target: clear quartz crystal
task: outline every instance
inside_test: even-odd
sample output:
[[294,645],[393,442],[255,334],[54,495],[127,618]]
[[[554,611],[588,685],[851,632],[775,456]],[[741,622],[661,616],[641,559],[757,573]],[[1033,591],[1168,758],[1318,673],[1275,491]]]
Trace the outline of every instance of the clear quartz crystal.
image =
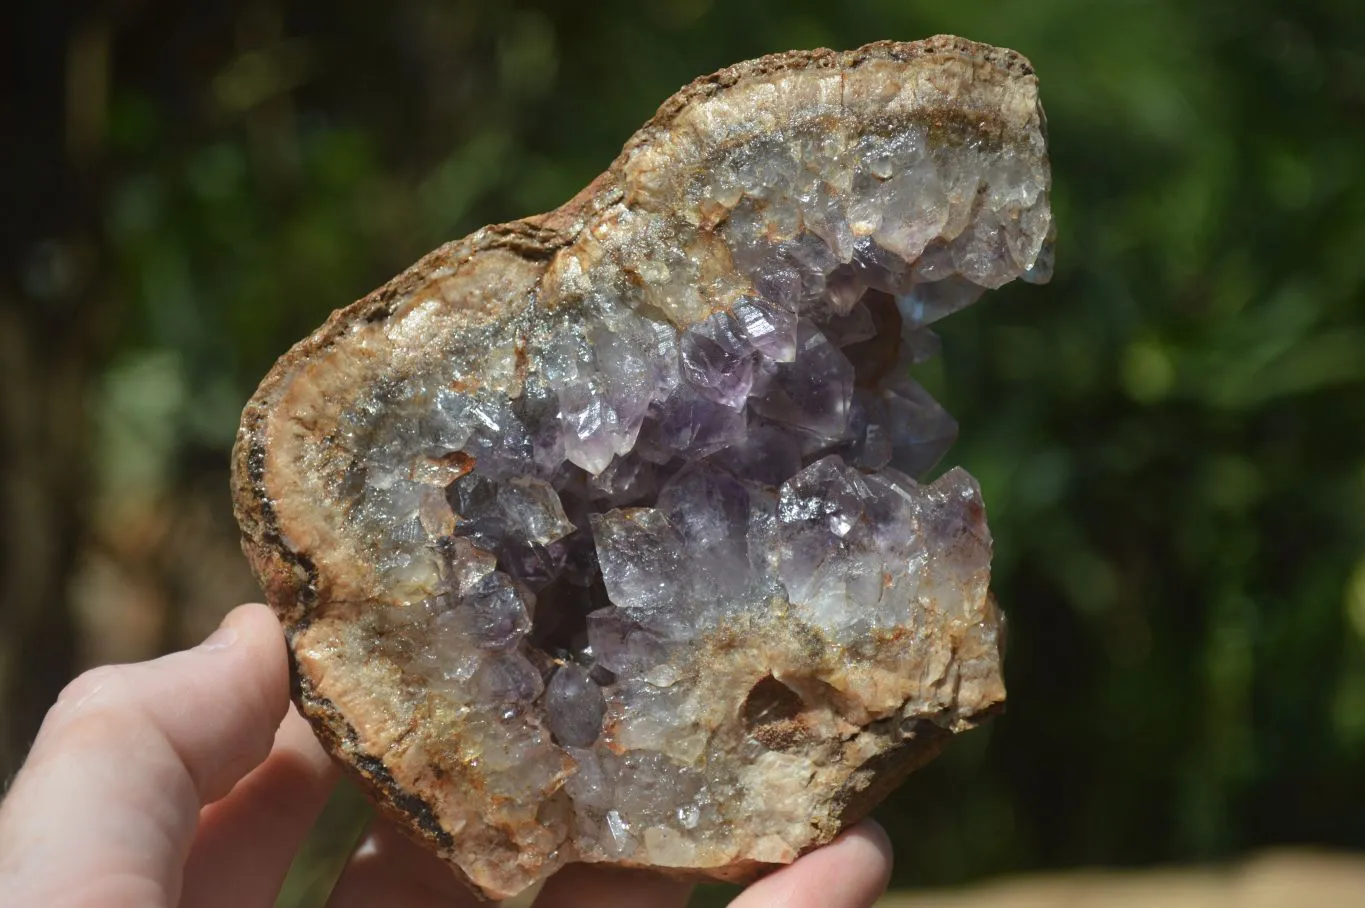
[[732,316],[738,324],[740,334],[753,350],[775,362],[793,362],[796,352],[796,333],[797,319],[795,314],[762,297],[748,297],[737,302],[732,311]]
[[465,595],[451,613],[460,619],[471,643],[482,649],[503,650],[515,647],[518,642],[530,629],[531,623],[524,595],[504,574],[495,572],[489,574]]
[[514,652],[498,654],[485,659],[473,676],[470,683],[473,689],[480,697],[498,705],[530,703],[538,697],[544,688],[540,671],[519,653]]
[[665,660],[668,652],[667,644],[658,633],[647,627],[624,609],[610,607],[591,612],[587,617],[587,636],[597,664],[618,675],[639,675]]
[[607,595],[616,606],[643,620],[668,620],[679,598],[683,564],[683,539],[662,511],[650,508],[626,509],[592,517],[592,529]]
[[516,477],[501,485],[497,491],[497,506],[517,535],[540,545],[547,545],[573,532],[575,527],[567,518],[558,494],[546,481],[533,477]]

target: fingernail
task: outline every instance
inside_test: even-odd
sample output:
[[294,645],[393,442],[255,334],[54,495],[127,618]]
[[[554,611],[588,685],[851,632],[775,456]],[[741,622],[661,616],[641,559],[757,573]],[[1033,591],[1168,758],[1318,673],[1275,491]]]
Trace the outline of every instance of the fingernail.
[[198,649],[206,651],[216,651],[226,649],[234,644],[238,638],[237,630],[228,625],[224,624],[216,630],[198,646]]

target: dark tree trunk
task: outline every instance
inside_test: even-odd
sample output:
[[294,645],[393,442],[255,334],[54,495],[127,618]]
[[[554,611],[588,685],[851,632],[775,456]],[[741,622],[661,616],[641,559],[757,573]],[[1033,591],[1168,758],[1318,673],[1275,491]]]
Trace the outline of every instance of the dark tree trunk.
[[17,769],[45,712],[78,664],[68,589],[83,530],[83,510],[90,497],[88,379],[107,347],[112,325],[111,300],[101,289],[97,198],[107,92],[109,31],[104,17],[78,14],[65,4],[19,4],[6,31],[3,98],[5,215],[0,221],[0,246],[5,254],[0,299],[0,776],[6,779]]

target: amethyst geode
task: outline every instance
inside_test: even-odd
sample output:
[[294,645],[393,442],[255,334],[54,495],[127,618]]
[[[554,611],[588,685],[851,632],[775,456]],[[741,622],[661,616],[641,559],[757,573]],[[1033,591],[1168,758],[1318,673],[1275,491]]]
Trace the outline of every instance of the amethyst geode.
[[235,455],[234,493],[246,551],[289,635],[300,706],[329,748],[362,779],[381,805],[489,897],[508,896],[570,861],[612,862],[738,880],[831,839],[944,744],[1002,705],[1001,616],[987,591],[991,545],[977,484],[960,468],[920,485],[957,434],[954,420],[909,376],[938,346],[928,325],[1014,278],[1048,279],[1051,229],[1044,124],[1031,66],[1015,53],[941,36],[921,42],[768,56],[697,81],[664,104],[606,173],[558,211],[481,231],[435,251],[389,284],[335,316],[278,362],[246,409]]

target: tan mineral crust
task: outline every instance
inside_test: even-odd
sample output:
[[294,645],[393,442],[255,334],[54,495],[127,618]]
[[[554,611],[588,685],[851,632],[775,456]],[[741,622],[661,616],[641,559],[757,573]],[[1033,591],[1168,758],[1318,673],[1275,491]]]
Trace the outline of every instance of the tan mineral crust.
[[679,876],[747,880],[835,837],[946,743],[1003,707],[1002,617],[988,591],[991,542],[976,481],[959,468],[920,483],[956,437],[955,422],[911,377],[912,367],[938,352],[929,324],[1012,279],[1048,280],[1052,230],[1044,120],[1030,63],[1015,53],[943,35],[923,41],[772,55],[697,80],[665,103],[602,176],[557,211],[481,230],[436,250],[382,288],[339,312],[279,360],[246,408],[234,454],[233,490],[247,555],[289,637],[299,706],[330,751],[357,776],[383,810],[488,898],[508,897],[575,860],[657,868]]

